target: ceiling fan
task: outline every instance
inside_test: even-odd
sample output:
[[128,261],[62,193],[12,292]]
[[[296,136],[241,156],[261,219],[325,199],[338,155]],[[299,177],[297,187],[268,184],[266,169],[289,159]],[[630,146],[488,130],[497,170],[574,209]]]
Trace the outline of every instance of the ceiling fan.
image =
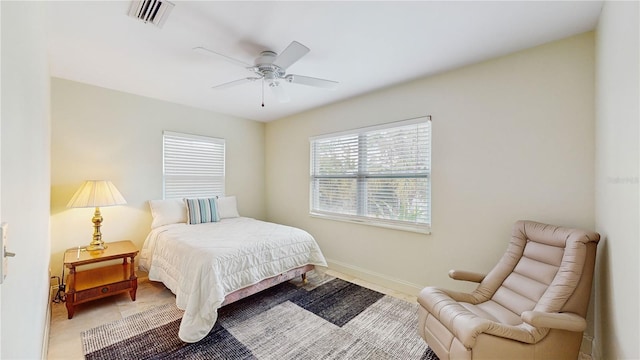
[[[264,97],[264,84],[268,85],[280,102],[286,102],[290,100],[289,96],[281,84],[285,82],[305,85],[329,89],[335,89],[339,82],[306,76],[290,74],[286,73],[287,68],[296,62],[310,51],[309,48],[294,40],[282,53],[278,54],[272,51],[262,51],[259,56],[255,59],[253,65],[245,62],[202,47],[197,47],[192,50],[208,55],[213,55],[221,58],[243,67],[251,72],[252,76],[213,86],[214,89],[223,89],[253,81],[261,80],[263,84],[263,99]],[[264,99],[262,105],[264,108]]]

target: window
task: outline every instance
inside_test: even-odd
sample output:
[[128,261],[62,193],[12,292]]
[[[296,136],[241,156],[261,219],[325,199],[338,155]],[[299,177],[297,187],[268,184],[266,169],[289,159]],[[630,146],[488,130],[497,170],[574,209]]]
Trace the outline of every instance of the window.
[[315,216],[327,217],[339,220],[353,221],[426,233],[430,230],[431,216],[430,210],[431,130],[430,116],[388,124],[311,138],[310,213]]
[[225,186],[225,140],[216,138],[164,131],[163,136],[163,186],[164,198],[209,197],[223,195]]

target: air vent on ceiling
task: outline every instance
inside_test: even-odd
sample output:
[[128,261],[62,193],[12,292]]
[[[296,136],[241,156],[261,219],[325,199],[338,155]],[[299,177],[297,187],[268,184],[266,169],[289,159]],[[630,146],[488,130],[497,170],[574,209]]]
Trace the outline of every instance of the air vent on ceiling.
[[174,4],[168,1],[160,0],[133,0],[130,6],[129,12],[129,16],[136,18],[146,23],[150,23],[158,27],[162,27],[174,6]]

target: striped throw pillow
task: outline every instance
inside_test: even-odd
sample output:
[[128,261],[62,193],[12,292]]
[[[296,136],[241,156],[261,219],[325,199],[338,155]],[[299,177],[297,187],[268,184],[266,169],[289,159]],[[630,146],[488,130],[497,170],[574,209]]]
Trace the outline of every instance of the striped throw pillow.
[[216,207],[216,203],[215,198],[196,198],[192,199],[184,199],[187,206],[188,221],[186,222],[189,224],[197,224],[211,222],[218,222],[220,219]]

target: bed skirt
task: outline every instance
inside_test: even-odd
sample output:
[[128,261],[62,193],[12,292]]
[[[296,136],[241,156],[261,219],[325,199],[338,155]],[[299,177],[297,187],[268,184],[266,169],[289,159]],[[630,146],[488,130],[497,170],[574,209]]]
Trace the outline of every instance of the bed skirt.
[[253,285],[237,290],[226,295],[224,301],[220,306],[224,306],[252,295],[261,291],[299,276],[301,276],[314,269],[315,265],[304,265],[304,266],[292,269],[286,272],[263,280]]

